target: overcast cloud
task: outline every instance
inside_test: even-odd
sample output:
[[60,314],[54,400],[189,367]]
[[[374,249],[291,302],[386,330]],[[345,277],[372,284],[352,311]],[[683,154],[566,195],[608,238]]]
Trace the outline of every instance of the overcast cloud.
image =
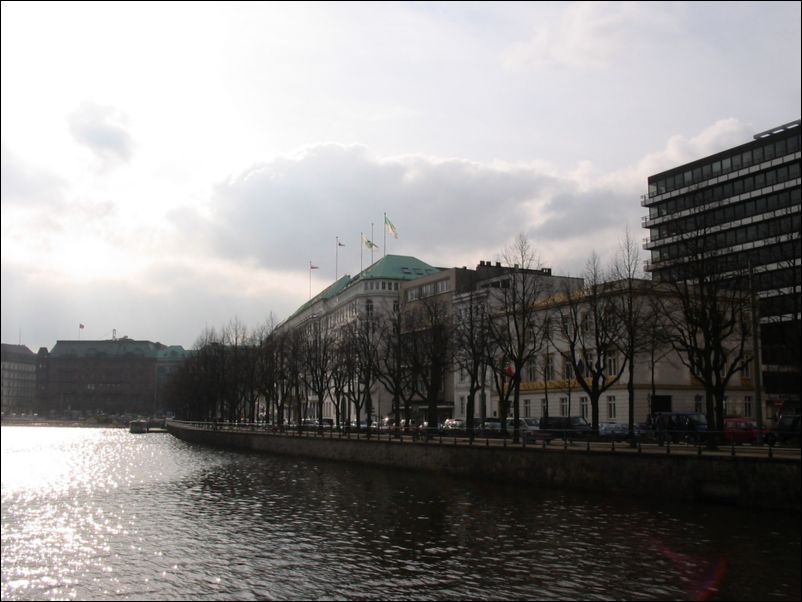
[[800,3],[624,3],[194,4],[53,4],[45,12],[30,4],[2,3],[2,340],[37,348],[75,337],[104,338],[116,334],[190,346],[205,326],[218,326],[235,317],[254,327],[271,314],[283,319],[308,298],[310,260],[321,267],[312,273],[313,294],[335,279],[335,236],[340,236],[339,275],[360,271],[360,231],[384,247],[382,216],[385,211],[399,230],[399,239],[389,239],[387,252],[412,255],[437,266],[475,266],[479,260],[493,260],[520,231],[529,236],[543,260],[558,273],[579,274],[592,251],[609,258],[627,229],[642,237],[640,198],[649,175],[749,140],[754,133],[800,118]]

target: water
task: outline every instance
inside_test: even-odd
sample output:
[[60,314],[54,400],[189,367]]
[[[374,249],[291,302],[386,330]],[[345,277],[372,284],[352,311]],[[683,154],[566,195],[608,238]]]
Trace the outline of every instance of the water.
[[685,599],[800,600],[800,514],[782,513],[570,493],[273,456],[238,453],[192,446],[165,434],[134,435],[119,429],[2,427],[2,600],[313,599]]

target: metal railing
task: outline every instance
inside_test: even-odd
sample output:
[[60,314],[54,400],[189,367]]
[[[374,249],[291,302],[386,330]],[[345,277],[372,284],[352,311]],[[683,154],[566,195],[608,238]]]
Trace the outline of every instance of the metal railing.
[[[593,432],[569,432],[557,429],[522,432],[516,443],[512,430],[506,431],[476,429],[472,435],[465,430],[430,429],[425,431],[415,428],[373,427],[369,429],[352,427],[318,427],[290,425],[277,425],[260,422],[210,422],[173,420],[167,422],[212,431],[247,432],[273,436],[373,441],[377,443],[496,447],[543,450],[581,450],[591,452],[670,453],[765,456],[772,459],[780,451],[783,457],[800,459],[799,438],[788,441],[769,440],[766,444],[759,440],[743,441],[732,435],[732,431],[640,431],[631,439],[628,434],[599,435]],[[765,430],[763,435],[770,436],[775,431]]]

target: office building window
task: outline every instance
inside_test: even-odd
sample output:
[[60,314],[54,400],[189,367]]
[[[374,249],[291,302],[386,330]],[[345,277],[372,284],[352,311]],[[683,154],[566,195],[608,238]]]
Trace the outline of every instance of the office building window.
[[531,403],[530,399],[524,399],[524,417],[531,417]]
[[589,415],[589,407],[588,398],[583,395],[580,399],[580,412],[582,417],[588,419]]
[[569,414],[569,409],[568,398],[566,397],[560,397],[561,416],[568,416]]

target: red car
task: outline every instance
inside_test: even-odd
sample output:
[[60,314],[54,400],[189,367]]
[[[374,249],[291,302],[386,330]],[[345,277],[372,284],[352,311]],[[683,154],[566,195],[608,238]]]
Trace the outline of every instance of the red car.
[[724,423],[724,438],[727,444],[732,444],[753,443],[758,441],[758,428],[756,423],[752,419],[746,418],[725,418]]

